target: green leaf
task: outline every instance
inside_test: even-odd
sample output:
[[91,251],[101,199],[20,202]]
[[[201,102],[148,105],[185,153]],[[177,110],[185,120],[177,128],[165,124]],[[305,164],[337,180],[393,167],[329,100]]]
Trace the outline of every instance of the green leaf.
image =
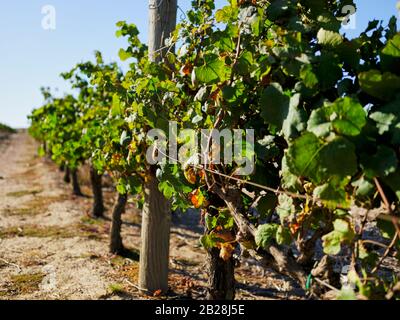
[[268,161],[275,158],[280,155],[280,150],[278,146],[276,145],[275,138],[274,136],[265,136],[262,140],[258,140],[256,143],[255,147],[255,151],[258,159],[260,159],[263,161]]
[[340,219],[336,219],[334,223],[334,230],[335,230],[343,234],[348,234],[350,231],[350,227],[348,222],[344,220]]
[[392,222],[378,219],[377,221],[377,225],[383,237],[387,239],[393,239],[394,236],[396,232],[396,229]]
[[217,82],[221,82],[225,80],[226,78],[227,72],[226,67],[224,61],[223,61],[218,58],[215,59],[211,61],[207,62],[206,63],[206,64],[200,67],[195,68],[195,70],[196,80],[203,83],[209,84]]
[[130,52],[126,51],[125,50],[121,48],[119,51],[119,59],[120,57],[121,61],[125,61],[132,57],[132,54]]
[[346,97],[337,100],[333,103],[313,111],[308,122],[308,131],[312,132],[319,137],[326,137],[333,131],[341,135],[354,136],[359,135],[366,124],[366,113],[361,105],[356,101],[351,98]]
[[258,227],[255,237],[255,241],[257,246],[266,249],[272,242],[275,239],[278,228],[278,225],[274,224],[263,224]]
[[348,65],[355,70],[358,70],[360,63],[361,57],[358,46],[355,39],[352,41],[347,41],[341,44],[336,50],[346,65]]
[[288,12],[290,7],[289,4],[289,0],[278,0],[271,2],[271,3],[267,8],[267,15],[269,19],[273,21],[284,15]]
[[315,73],[311,64],[307,64],[303,66],[300,72],[300,77],[303,81],[304,85],[308,88],[311,89],[315,88],[318,84],[319,83],[317,75]]
[[351,204],[346,197],[345,187],[347,183],[343,183],[343,185],[336,185],[332,183],[327,183],[321,186],[316,187],[313,193],[316,198],[323,200],[324,204],[328,207],[333,209],[339,206],[346,207],[344,208],[349,208]]
[[284,119],[288,116],[289,108],[290,98],[283,94],[283,90],[280,84],[274,83],[267,87],[264,91],[260,101],[261,105],[261,114],[264,120],[268,123],[277,127],[281,130],[283,123]]
[[238,102],[243,98],[245,90],[245,88],[242,82],[236,82],[229,86],[224,86],[222,90],[223,97],[225,101],[234,107],[237,106]]
[[261,16],[257,15],[256,17],[255,15],[253,22],[251,24],[252,33],[256,36],[258,37],[259,36],[262,29],[262,25],[263,21]]
[[120,98],[118,94],[114,94],[113,98],[112,105],[111,113],[113,117],[119,116],[122,115],[122,108]]
[[334,231],[322,237],[324,253],[330,255],[337,255],[340,253],[341,249],[341,234],[338,232]]
[[399,201],[400,199],[400,172],[399,170],[395,170],[397,171],[383,178],[383,182],[391,188],[392,190],[396,195]]
[[334,211],[334,215],[339,218],[342,218],[349,217],[349,211],[347,210],[341,209],[337,209],[335,210]]
[[289,140],[296,138],[306,129],[306,122],[307,116],[304,110],[298,108],[300,98],[300,94],[295,94],[290,100],[289,111],[287,116],[283,123],[282,127],[282,131],[286,139]]
[[343,219],[338,219],[334,221],[334,231],[326,235],[322,238],[323,242],[324,252],[330,255],[336,255],[340,253],[341,249],[341,244],[345,242],[349,243],[354,239],[355,234],[348,221],[342,220]]
[[221,9],[216,11],[215,16],[217,22],[220,23],[226,23],[232,19],[233,17],[237,16],[238,12],[237,7],[231,6],[232,5],[227,5]]
[[400,124],[399,120],[400,116],[400,96],[397,96],[397,99],[393,100],[379,108],[378,110],[370,115],[370,117],[376,124],[379,134],[383,135],[384,133],[391,141],[391,143],[396,145],[400,144]]
[[294,203],[293,198],[287,195],[283,194],[278,196],[279,203],[278,207],[276,209],[282,223],[288,218],[295,214],[296,210]]
[[339,33],[332,31],[321,29],[320,29],[317,35],[318,43],[324,46],[332,47],[336,47],[343,43],[343,38]]
[[230,214],[229,210],[223,210],[225,211],[221,211],[218,217],[218,224],[222,226],[224,229],[225,230],[230,230],[235,227],[235,221],[231,214]]
[[200,242],[203,247],[208,250],[213,248],[216,247],[219,239],[213,234],[209,234],[211,235],[205,235],[201,237]]
[[287,163],[292,173],[300,177],[306,177],[316,184],[320,184],[332,179],[339,181],[354,174],[357,170],[357,159],[355,153],[355,148],[353,144],[346,139],[338,136],[329,142],[324,142],[312,133],[306,133],[301,137],[294,141],[287,152]]
[[375,154],[371,155],[370,153],[361,155],[361,164],[365,172],[366,176],[370,178],[381,177],[386,177],[391,174],[395,172],[398,166],[398,162],[396,154],[393,149],[391,149],[385,146],[378,146]]
[[159,190],[162,192],[165,197],[165,198],[170,199],[172,198],[175,192],[175,190],[173,186],[169,181],[162,181],[164,182],[160,182],[159,186]]
[[358,180],[352,183],[352,186],[356,188],[356,195],[360,197],[368,196],[372,194],[374,192],[375,188],[375,186],[369,181],[363,177]]
[[385,71],[396,71],[396,69],[398,74],[400,70],[400,34],[396,34],[391,41],[390,39],[382,51],[380,57],[381,55],[381,60],[382,66]]
[[261,198],[261,199],[258,203],[257,207],[257,211],[259,212],[262,217],[266,217],[273,213],[276,207],[278,200],[276,195],[272,194],[268,194]]
[[324,91],[329,90],[337,85],[337,82],[343,78],[343,72],[340,63],[333,53],[329,52],[324,52],[322,55],[316,58],[318,63],[315,67],[315,73],[318,79],[320,88]]
[[137,195],[141,193],[142,191],[142,181],[136,176],[131,176],[127,178],[130,192],[135,195]]
[[246,75],[250,74],[253,70],[255,62],[254,61],[252,53],[249,51],[244,51],[239,58],[236,65],[235,64],[235,68],[240,75]]
[[386,113],[378,111],[379,112],[375,112],[370,115],[370,118],[376,122],[378,130],[380,135],[382,135],[390,130],[390,128],[397,118],[394,114],[388,113]]
[[46,154],[46,152],[43,146],[41,146],[39,147],[37,153],[38,151],[38,156],[40,157],[44,157]]
[[355,292],[353,288],[349,287],[345,287],[344,289],[343,287],[336,298],[336,300],[349,301],[353,301],[358,300]]
[[276,240],[279,245],[290,245],[290,244],[292,240],[291,234],[289,229],[284,227],[280,225],[277,230],[276,235]]
[[212,230],[217,227],[218,218],[214,216],[207,214],[205,219],[207,230],[211,231]]
[[400,77],[393,74],[389,72],[382,73],[377,70],[369,70],[371,71],[364,72],[359,75],[359,79],[360,85],[363,91],[374,97],[384,101],[388,101],[392,99],[394,95],[398,93],[400,89]]
[[364,32],[365,33],[367,33],[375,29],[379,26],[380,22],[379,20],[373,20],[369,22],[367,27]]
[[277,83],[274,83],[265,89],[260,100],[261,108],[261,115],[266,122],[276,127],[284,133],[285,137],[289,139],[298,136],[305,128],[305,122],[306,114],[298,108],[300,101],[300,96],[298,93],[292,97],[285,95],[281,86]]
[[120,178],[116,187],[116,189],[118,193],[123,195],[127,194],[126,181],[125,179],[121,178],[121,180]]
[[281,175],[282,179],[281,184],[284,189],[290,191],[295,192],[301,190],[302,188],[301,184],[297,176],[292,173],[287,163],[287,158],[285,155],[282,160],[282,164]]

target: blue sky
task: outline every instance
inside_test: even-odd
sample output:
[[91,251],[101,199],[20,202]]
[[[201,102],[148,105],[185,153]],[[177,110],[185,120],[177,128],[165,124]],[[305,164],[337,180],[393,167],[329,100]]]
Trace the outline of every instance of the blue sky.
[[[147,41],[148,15],[148,0],[142,0],[4,0],[0,0],[0,121],[15,127],[26,127],[28,123],[26,117],[33,108],[41,104],[40,86],[49,86],[58,89],[60,93],[68,90],[68,86],[57,76],[62,72],[66,71],[78,62],[92,58],[94,50],[99,50],[103,52],[106,61],[118,61],[118,50],[125,45],[125,40],[115,38],[115,23],[120,20],[125,20],[137,24],[142,33],[142,41]],[[365,28],[368,21],[375,18],[386,20],[393,15],[398,15],[396,8],[397,0],[356,0],[358,5],[357,22],[357,29],[347,32],[351,35],[355,35]],[[42,7],[49,4],[53,5],[57,12],[57,26],[55,31],[46,31],[41,26],[43,16],[41,12]],[[185,11],[189,8],[191,0],[179,0],[180,7]],[[224,4],[226,0],[216,0],[217,6]]]

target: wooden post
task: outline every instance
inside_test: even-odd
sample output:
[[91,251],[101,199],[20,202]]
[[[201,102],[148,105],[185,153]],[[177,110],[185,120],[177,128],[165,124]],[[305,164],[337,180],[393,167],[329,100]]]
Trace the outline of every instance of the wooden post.
[[[169,252],[170,228],[171,219],[170,204],[165,198],[158,188],[158,181],[156,177],[156,167],[153,166],[148,169],[144,190],[145,194],[145,203],[143,209],[141,241],[139,281],[139,287],[145,292],[150,294],[160,290],[164,293],[168,292]],[[176,26],[177,6],[177,0],[150,0],[150,7],[149,56],[152,62],[160,62],[167,51],[165,48],[165,41],[174,30]]]
[[150,0],[149,3],[150,14],[149,19],[149,56],[151,61],[155,62],[159,62],[164,56],[168,49],[169,48],[165,48],[165,41],[175,29],[176,25],[177,13],[177,0]]
[[142,242],[140,254],[139,287],[146,293],[151,294],[161,289],[164,294],[168,291],[169,252],[170,232],[171,215],[169,202],[165,198],[158,188],[158,181],[154,173],[150,172],[147,177],[147,181],[145,185],[145,203],[143,208],[142,227],[141,240]]

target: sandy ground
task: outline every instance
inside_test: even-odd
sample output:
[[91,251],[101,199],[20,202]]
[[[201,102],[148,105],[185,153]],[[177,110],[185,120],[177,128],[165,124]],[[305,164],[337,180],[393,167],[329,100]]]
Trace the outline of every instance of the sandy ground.
[[[87,214],[91,205],[90,190],[85,173],[81,175],[84,193],[89,196],[82,198],[72,197],[70,187],[62,182],[62,173],[48,160],[39,159],[36,155],[37,145],[25,132],[20,132],[0,141],[0,299],[142,299],[155,298],[141,296],[135,287],[138,273],[138,248],[140,248],[140,212],[130,205],[124,217],[123,233],[124,243],[132,252],[130,259],[108,255],[107,247],[110,222],[109,218],[97,221],[90,219]],[[205,297],[205,253],[198,241],[202,230],[196,213],[174,216],[174,224],[171,236],[171,246],[170,299],[185,299],[190,298],[201,299]],[[263,271],[249,263],[241,266],[236,273],[238,284],[237,295],[239,299],[270,299],[301,298],[301,292],[285,279],[272,273],[265,275]],[[111,187],[105,190],[108,218],[115,197]]]

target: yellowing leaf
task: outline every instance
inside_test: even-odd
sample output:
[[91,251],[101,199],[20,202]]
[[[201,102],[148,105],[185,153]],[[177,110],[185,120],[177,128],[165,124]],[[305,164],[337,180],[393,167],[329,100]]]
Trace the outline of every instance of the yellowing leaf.
[[194,191],[189,195],[190,197],[190,199],[194,207],[197,209],[201,208],[206,202],[206,200],[200,189],[198,189]]
[[191,167],[189,167],[185,170],[184,175],[188,182],[192,184],[196,184],[197,180],[197,178],[194,169]]
[[158,290],[154,292],[153,295],[155,297],[160,297],[162,293],[162,290]]
[[192,65],[188,63],[189,64],[184,65],[181,70],[181,74],[184,76],[187,76],[191,74],[193,70],[193,66]]
[[220,257],[222,259],[225,261],[227,261],[231,258],[234,251],[234,248],[231,244],[227,243],[223,243],[225,244],[221,244]]
[[[223,231],[215,233],[216,237],[224,241],[225,242],[231,242],[235,241],[235,237],[231,234],[233,233],[229,231]],[[219,225],[217,228],[220,227]]]

